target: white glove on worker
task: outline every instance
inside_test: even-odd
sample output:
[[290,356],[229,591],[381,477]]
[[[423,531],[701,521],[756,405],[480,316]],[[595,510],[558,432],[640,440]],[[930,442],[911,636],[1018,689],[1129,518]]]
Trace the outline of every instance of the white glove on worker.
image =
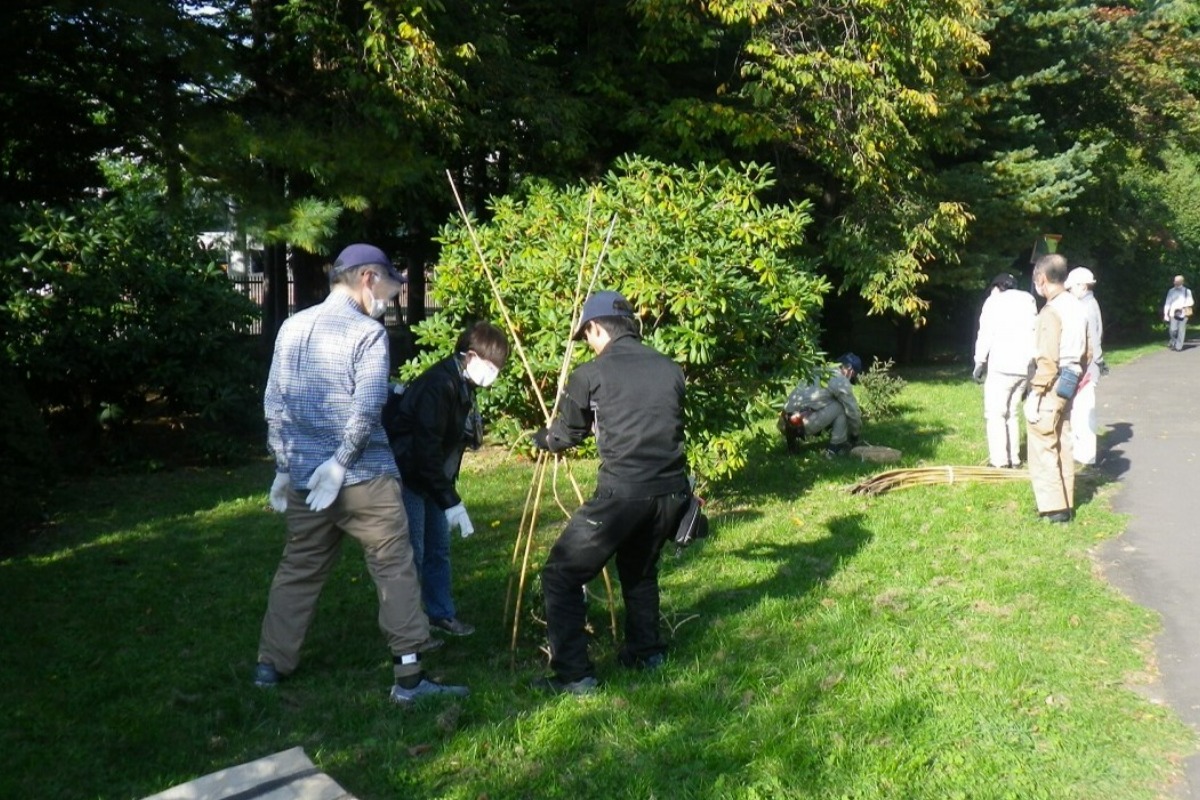
[[464,504],[460,503],[450,508],[446,509],[445,514],[449,529],[460,528],[460,533],[462,538],[466,538],[474,533],[474,528],[465,508]]
[[330,506],[337,497],[345,481],[346,469],[332,457],[320,465],[314,472],[307,485],[310,491],[306,498],[306,502],[312,511],[321,511]]
[[1036,424],[1040,418],[1040,408],[1041,396],[1031,393],[1025,399],[1024,410],[1025,418],[1031,424]]
[[282,513],[286,512],[288,500],[288,493],[290,486],[290,477],[288,473],[276,473],[269,495],[269,501],[271,508],[277,512]]

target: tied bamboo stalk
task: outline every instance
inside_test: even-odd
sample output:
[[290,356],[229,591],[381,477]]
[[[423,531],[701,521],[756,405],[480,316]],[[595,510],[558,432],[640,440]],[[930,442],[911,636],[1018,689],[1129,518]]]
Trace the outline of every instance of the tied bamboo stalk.
[[[515,568],[518,553],[521,553],[521,565],[517,573],[515,603],[512,607],[512,630],[510,644],[510,668],[515,669],[515,661],[519,632],[520,608],[525,588],[532,548],[546,472],[547,454],[541,453],[537,460],[523,517],[523,526],[527,518],[528,524],[520,530],[514,546],[513,564]],[[506,605],[505,619],[508,617],[510,601],[512,597],[513,571],[510,569],[509,589]]]
[[950,485],[967,482],[997,483],[1029,480],[1028,470],[990,467],[945,465],[939,466],[909,468],[886,471],[863,480],[851,487],[852,494],[878,495],[889,491],[918,486],[937,485]]

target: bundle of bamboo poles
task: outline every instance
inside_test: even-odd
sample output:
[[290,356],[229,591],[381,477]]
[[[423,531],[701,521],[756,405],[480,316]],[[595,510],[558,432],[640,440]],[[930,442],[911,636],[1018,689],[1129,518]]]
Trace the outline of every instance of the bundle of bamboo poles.
[[1028,470],[977,466],[947,466],[918,467],[892,470],[879,473],[858,483],[850,489],[853,494],[877,495],[889,491],[917,486],[934,485],[950,485],[967,482],[997,483],[1029,480]]
[[[553,420],[569,370],[573,344],[572,336],[578,324],[583,300],[594,288],[617,221],[615,213],[611,218],[600,253],[585,292],[584,281],[591,230],[593,194],[589,199],[587,222],[579,269],[572,304],[572,313],[556,387],[554,407],[548,407],[535,374],[525,353],[521,338],[485,257],[451,174],[446,172],[463,221],[517,354],[521,360],[534,395],[543,413],[546,426]],[[558,454],[539,452],[525,503],[513,552],[505,606],[505,619],[511,614],[511,633],[510,654],[514,662],[519,633],[522,603],[545,486],[546,473],[552,463],[551,492],[554,501],[567,519],[572,515],[559,494],[558,483],[560,467],[565,467],[566,475],[575,493],[576,507],[584,503],[583,495],[566,458]],[[606,590],[611,632],[614,640],[618,634],[613,586],[606,566],[601,572]]]

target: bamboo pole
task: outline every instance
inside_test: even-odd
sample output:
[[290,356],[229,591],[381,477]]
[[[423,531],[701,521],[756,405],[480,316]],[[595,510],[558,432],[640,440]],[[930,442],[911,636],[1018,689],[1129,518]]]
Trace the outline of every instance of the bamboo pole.
[[514,576],[515,571],[521,551],[522,538],[531,517],[535,490],[538,484],[540,475],[545,469],[546,454],[540,452],[535,462],[533,476],[528,489],[518,529],[518,534],[514,541],[514,546],[510,564],[510,572],[506,590],[506,601],[504,615],[504,619],[508,619],[512,607]]
[[534,499],[531,509],[528,526],[523,536],[519,532],[518,543],[524,538],[522,562],[518,575],[518,583],[512,620],[512,631],[510,643],[510,666],[515,669],[515,658],[520,628],[521,606],[532,548],[537,525],[537,515],[541,500],[541,495],[544,484],[546,458],[539,457],[532,486],[536,485],[536,490],[532,492]]
[[525,369],[532,386],[534,395],[538,402],[545,417],[549,420],[549,412],[538,386],[535,374],[529,362],[514,322],[484,255],[474,229],[467,214],[456,185],[449,170],[446,171],[459,211],[476,253],[513,341],[514,347]]

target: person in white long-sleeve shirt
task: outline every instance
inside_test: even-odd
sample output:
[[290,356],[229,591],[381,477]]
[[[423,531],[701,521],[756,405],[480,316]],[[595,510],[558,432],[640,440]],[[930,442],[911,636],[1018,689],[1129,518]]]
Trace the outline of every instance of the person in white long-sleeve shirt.
[[1103,325],[1101,310],[1092,290],[1097,281],[1092,271],[1086,267],[1074,267],[1069,274],[1064,287],[1079,300],[1085,318],[1091,360],[1085,371],[1071,405],[1071,428],[1074,439],[1074,461],[1085,466],[1095,465],[1097,456],[1097,434],[1098,430],[1096,388],[1101,376],[1108,372],[1104,362],[1102,345]]
[[1172,288],[1168,292],[1164,301],[1163,314],[1163,320],[1169,324],[1169,346],[1172,350],[1181,351],[1186,337],[1187,320],[1191,314],[1194,303],[1192,293],[1184,284],[1184,275],[1175,275]]
[[1020,403],[1028,381],[1034,356],[1034,334],[1037,312],[1036,302],[1030,293],[1016,289],[1015,277],[1008,273],[1000,273],[989,284],[989,294],[981,310],[974,354],[974,380],[984,383],[984,414],[990,464],[995,467],[1007,468],[1020,466]]

